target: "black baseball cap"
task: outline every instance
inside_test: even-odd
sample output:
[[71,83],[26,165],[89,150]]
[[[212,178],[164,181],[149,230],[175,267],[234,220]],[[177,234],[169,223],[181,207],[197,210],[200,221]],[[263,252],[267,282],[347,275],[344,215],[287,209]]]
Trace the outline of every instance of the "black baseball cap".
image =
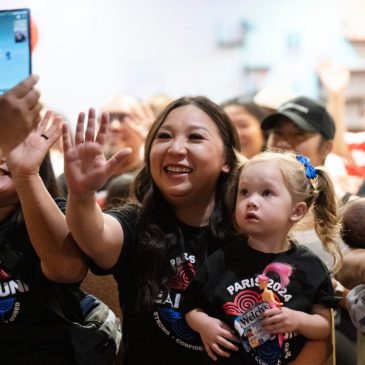
[[263,130],[272,129],[282,117],[288,118],[300,128],[308,132],[319,132],[325,139],[330,140],[334,138],[335,132],[335,124],[333,119],[324,106],[314,100],[307,97],[301,97],[297,97],[286,102],[279,107],[277,112],[269,115],[263,119],[261,126]]

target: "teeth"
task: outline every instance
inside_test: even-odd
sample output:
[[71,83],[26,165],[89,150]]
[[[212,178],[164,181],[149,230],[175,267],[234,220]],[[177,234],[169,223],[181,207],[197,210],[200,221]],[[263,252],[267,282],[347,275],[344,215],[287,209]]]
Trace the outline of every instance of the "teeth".
[[171,173],[189,173],[193,170],[191,168],[176,166],[170,166],[166,168],[167,171]]

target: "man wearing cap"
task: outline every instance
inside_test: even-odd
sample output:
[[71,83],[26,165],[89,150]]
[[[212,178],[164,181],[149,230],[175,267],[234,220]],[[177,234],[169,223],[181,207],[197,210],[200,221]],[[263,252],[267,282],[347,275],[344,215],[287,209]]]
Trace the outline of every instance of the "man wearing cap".
[[314,166],[318,166],[325,165],[334,185],[336,194],[340,200],[347,201],[352,194],[353,189],[343,159],[337,155],[331,152],[334,145],[334,140],[336,127],[333,119],[324,106],[312,99],[301,96],[288,101],[281,106],[276,112],[271,114],[262,121],[262,128],[270,133],[267,144],[270,147],[293,150],[310,158],[311,162]]
[[[292,150],[309,158],[314,167],[324,165],[327,157],[330,153],[333,147],[333,141],[335,134],[335,124],[333,119],[324,106],[314,100],[307,97],[300,96],[290,100],[281,105],[276,112],[269,115],[262,122],[262,128],[268,131],[268,147],[281,148],[281,149]],[[296,230],[293,234],[297,241],[307,246],[322,259],[322,260],[330,270],[333,263],[330,255],[324,250],[320,240],[314,229],[313,221],[308,219],[304,225]],[[354,343],[336,330],[336,350],[337,364],[342,365],[350,365],[355,363],[354,350]],[[343,254],[348,253],[348,247],[341,241],[339,244]],[[339,198],[343,198],[344,192],[339,188],[335,190],[338,194]],[[329,173],[333,179],[333,169]],[[342,164],[339,164],[336,168],[340,168]],[[336,188],[336,180],[334,184]],[[341,338],[340,344],[338,343]]]
[[273,147],[291,150],[295,151],[310,158],[311,162],[315,166],[323,165],[327,156],[332,149],[335,132],[335,125],[333,119],[322,105],[309,98],[301,96],[293,99],[280,106],[277,112],[271,114],[262,121],[262,128],[269,131],[268,146]]

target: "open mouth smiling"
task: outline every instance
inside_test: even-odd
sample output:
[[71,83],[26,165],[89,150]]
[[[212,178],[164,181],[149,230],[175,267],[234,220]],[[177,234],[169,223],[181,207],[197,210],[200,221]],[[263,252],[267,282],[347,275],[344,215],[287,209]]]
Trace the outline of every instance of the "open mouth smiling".
[[183,166],[170,165],[165,167],[164,166],[164,171],[170,174],[185,174],[190,173],[194,170],[191,168]]

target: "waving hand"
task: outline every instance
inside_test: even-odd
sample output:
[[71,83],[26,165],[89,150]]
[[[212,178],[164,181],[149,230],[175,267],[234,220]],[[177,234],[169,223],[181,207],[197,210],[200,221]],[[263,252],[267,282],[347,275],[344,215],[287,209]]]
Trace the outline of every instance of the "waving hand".
[[61,135],[61,128],[62,120],[60,117],[56,117],[51,125],[48,126],[52,113],[48,111],[39,124],[19,145],[8,154],[7,159],[7,163],[12,173],[13,178],[20,176],[34,175],[38,173],[41,164],[46,154],[52,146]]
[[77,122],[74,145],[71,141],[67,125],[63,125],[63,143],[65,163],[65,174],[68,184],[69,192],[83,195],[93,193],[103,186],[107,180],[111,177],[113,172],[126,156],[130,154],[131,150],[126,148],[118,152],[108,160],[104,157],[103,148],[106,138],[106,134],[109,121],[108,113],[103,113],[101,119],[101,123],[98,131],[95,136],[95,110],[91,108],[88,113],[88,119],[85,132],[84,127],[85,113],[80,113]]

